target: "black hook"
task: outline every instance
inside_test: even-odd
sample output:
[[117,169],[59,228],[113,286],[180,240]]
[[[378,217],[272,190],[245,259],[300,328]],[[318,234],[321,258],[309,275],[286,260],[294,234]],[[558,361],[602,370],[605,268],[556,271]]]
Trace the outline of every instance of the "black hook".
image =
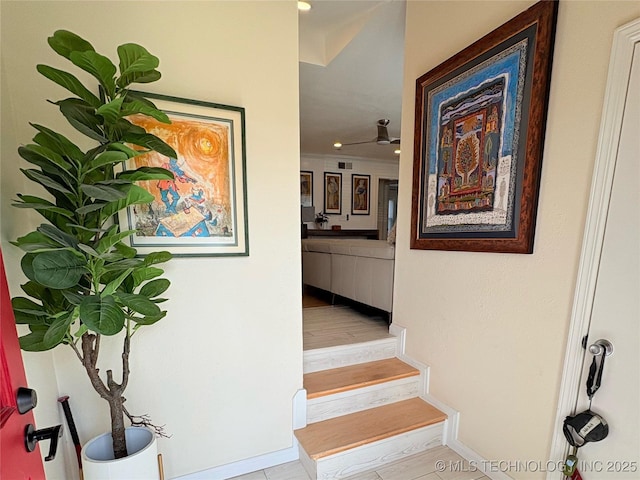
[[35,428],[32,424],[28,424],[25,428],[25,446],[28,452],[33,452],[38,441],[50,439],[50,446],[48,455],[45,457],[45,461],[50,461],[54,459],[57,451],[58,442],[58,438],[62,436],[62,425],[58,425],[38,430],[35,430]]

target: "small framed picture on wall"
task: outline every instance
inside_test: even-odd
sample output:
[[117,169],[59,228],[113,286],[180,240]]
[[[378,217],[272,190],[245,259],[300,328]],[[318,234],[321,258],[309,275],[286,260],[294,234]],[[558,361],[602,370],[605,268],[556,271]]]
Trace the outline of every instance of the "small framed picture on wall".
[[309,171],[300,171],[300,205],[308,207],[313,206],[313,172]]
[[353,215],[370,215],[370,175],[364,175],[352,174],[352,206],[351,210]]
[[324,172],[324,214],[341,214],[342,196],[342,174],[340,173]]

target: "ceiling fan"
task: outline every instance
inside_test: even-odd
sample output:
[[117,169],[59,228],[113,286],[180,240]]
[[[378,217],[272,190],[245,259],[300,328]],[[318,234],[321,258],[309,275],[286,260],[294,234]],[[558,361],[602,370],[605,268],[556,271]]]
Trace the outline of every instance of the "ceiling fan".
[[356,145],[372,143],[376,143],[379,145],[400,144],[400,138],[395,138],[389,137],[387,126],[389,125],[390,121],[389,119],[380,119],[377,123],[377,137],[374,139],[365,141],[357,142],[345,143],[337,142],[333,145],[336,149],[340,149],[344,146]]

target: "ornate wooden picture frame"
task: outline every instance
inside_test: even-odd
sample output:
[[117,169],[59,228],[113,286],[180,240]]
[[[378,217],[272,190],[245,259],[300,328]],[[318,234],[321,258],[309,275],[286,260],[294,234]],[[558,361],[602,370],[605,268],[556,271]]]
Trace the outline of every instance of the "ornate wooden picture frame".
[[532,253],[534,236],[557,10],[558,2],[543,0],[417,79],[412,209],[411,248],[487,252]]

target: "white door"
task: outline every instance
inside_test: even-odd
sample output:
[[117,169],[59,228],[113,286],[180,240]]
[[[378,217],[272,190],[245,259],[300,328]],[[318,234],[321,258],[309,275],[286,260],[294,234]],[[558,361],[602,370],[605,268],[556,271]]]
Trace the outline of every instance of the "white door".
[[[594,180],[577,294],[558,417],[559,422],[574,411],[569,407],[574,405],[576,414],[589,408],[586,386],[587,378],[593,355],[577,346],[583,335],[587,335],[587,347],[600,339],[607,339],[613,346],[613,353],[606,357],[601,386],[592,399],[591,410],[603,416],[609,427],[609,436],[598,442],[587,443],[578,450],[578,468],[583,480],[602,480],[609,479],[640,480],[640,20],[617,30],[606,97],[610,105],[605,105],[596,169],[593,174],[609,178]],[[553,455],[566,450],[567,444],[557,430]],[[559,478],[556,472],[547,478]]]

